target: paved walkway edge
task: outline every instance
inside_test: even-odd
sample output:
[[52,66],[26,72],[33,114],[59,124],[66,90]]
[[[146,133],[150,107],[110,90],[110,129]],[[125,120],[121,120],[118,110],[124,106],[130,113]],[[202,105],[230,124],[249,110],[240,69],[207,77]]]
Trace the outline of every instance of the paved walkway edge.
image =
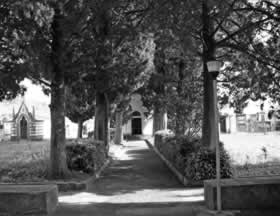
[[165,164],[170,170],[184,186],[203,186],[203,182],[199,181],[195,182],[193,182],[184,177],[172,164],[172,163],[163,156],[158,149],[147,140],[145,140],[150,149],[152,149]]
[[94,176],[84,181],[85,186],[86,184],[86,189],[88,189],[89,185],[97,179],[99,178],[102,173],[111,163],[113,159],[112,158],[108,158],[101,167],[94,175]]
[[195,216],[238,216],[240,213],[240,211],[220,211],[222,212],[213,211],[206,209],[200,209],[199,213]]

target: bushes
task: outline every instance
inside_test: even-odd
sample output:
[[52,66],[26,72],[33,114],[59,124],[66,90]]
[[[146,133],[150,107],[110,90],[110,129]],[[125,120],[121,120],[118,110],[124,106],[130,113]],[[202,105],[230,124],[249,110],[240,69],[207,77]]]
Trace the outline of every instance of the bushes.
[[199,139],[190,138],[185,136],[176,137],[173,135],[174,134],[161,132],[162,133],[157,133],[155,136],[155,145],[164,156],[180,171],[184,172],[185,168],[185,164],[187,156],[191,153],[194,152],[197,147],[199,142],[200,142]]
[[[216,166],[215,153],[207,148],[202,146],[199,137],[192,138],[185,136],[176,137],[172,134],[168,133],[156,133],[155,138],[155,145],[162,154],[188,179],[197,181],[198,180],[213,179],[216,175]],[[228,178],[232,175],[229,155],[221,143],[221,176],[224,178]]]
[[[186,161],[184,175],[189,179],[195,180],[199,180],[212,179],[216,177],[216,156],[215,151],[209,150],[209,148],[203,147],[199,147],[196,151],[190,154]],[[221,177],[224,178],[228,178],[232,176],[232,171],[230,163],[230,159],[229,155],[225,150],[222,143],[221,142],[220,149],[221,173]]]
[[73,140],[69,143],[66,145],[67,165],[70,170],[79,171],[83,171],[81,172],[92,174],[102,166],[106,159],[106,150],[104,144],[101,142],[94,141],[91,139],[84,139],[82,140]]

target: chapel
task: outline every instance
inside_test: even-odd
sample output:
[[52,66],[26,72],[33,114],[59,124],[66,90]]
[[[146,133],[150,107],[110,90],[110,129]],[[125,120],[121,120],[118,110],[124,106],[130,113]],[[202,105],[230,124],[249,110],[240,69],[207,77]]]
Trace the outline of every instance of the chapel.
[[131,99],[130,106],[132,112],[132,116],[130,120],[123,126],[123,131],[124,135],[147,135],[151,136],[153,133],[153,120],[152,115],[147,115],[148,111],[146,107],[143,104],[143,102],[140,94],[133,94]]
[[19,140],[23,139],[30,140],[42,140],[43,138],[43,128],[44,122],[45,121],[36,119],[35,113],[35,109],[33,106],[32,110],[32,114],[29,110],[24,101],[23,101],[17,113],[16,114],[13,108],[12,119],[13,120],[7,121],[5,121],[5,124],[9,124],[10,126],[10,139],[13,140]]

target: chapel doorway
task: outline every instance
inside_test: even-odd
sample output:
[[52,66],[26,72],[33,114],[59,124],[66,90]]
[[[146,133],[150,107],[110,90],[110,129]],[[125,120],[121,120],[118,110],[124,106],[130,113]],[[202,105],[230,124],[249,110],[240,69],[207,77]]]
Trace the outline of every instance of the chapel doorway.
[[220,119],[220,127],[221,133],[227,133],[226,122],[227,117],[225,116],[221,116]]
[[132,130],[132,135],[141,135],[142,133],[142,122],[141,113],[137,111],[135,111],[134,113],[133,111],[132,118],[132,124],[131,122]]
[[22,117],[21,121],[20,119],[20,138],[23,139],[27,139],[27,119],[26,121],[25,117]]

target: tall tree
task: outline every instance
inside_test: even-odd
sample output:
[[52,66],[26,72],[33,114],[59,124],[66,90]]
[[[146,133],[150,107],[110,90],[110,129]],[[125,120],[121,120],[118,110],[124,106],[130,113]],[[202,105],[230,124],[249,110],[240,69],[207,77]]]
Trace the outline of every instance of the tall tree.
[[153,66],[153,62],[154,46],[152,35],[149,34],[139,33],[138,37],[133,40],[127,42],[125,46],[121,49],[124,49],[126,54],[122,56],[122,63],[118,66],[122,66],[119,71],[116,71],[117,77],[115,77],[115,80],[119,80],[119,83],[116,83],[115,87],[113,88],[116,95],[114,103],[116,103],[116,124],[115,143],[120,144],[123,136],[122,133],[122,127],[124,123],[124,113],[127,109],[129,105],[131,95],[144,85],[149,78],[152,71]]
[[92,16],[90,21],[92,25],[92,37],[95,42],[95,50],[92,54],[95,66],[93,74],[96,91],[96,102],[95,125],[95,138],[98,140],[102,140],[106,146],[108,146],[110,137],[109,133],[110,111],[110,105],[112,102],[110,94],[112,89],[114,73],[120,72],[119,67],[122,63],[122,58],[118,58],[118,54],[122,50],[123,45],[128,41],[138,36],[137,29],[141,22],[141,18],[145,12],[147,5],[147,1],[121,1],[103,0],[101,1],[92,1],[91,6]]
[[[47,89],[51,96],[50,110],[51,116],[51,144],[49,174],[50,178],[65,178],[69,173],[66,163],[65,146],[65,84],[73,79],[73,70],[69,70],[71,63],[73,67],[75,62],[69,61],[69,57],[75,50],[73,44],[76,42],[80,32],[86,22],[87,14],[87,8],[84,1],[77,2],[68,0],[62,1],[53,1],[49,0],[43,1],[31,1],[27,0],[23,1],[13,1],[11,14],[15,14],[16,19],[21,25],[13,29],[18,34],[17,41],[17,52],[21,53],[21,60],[27,73],[26,76],[41,84]],[[14,22],[10,19],[10,23]]]
[[[275,24],[271,25],[272,20],[279,18],[271,12],[277,11],[277,3],[270,1],[258,1],[254,2],[247,0],[201,0],[198,5],[197,1],[187,1],[165,2],[165,4],[161,4],[161,9],[158,14],[160,22],[166,24],[169,29],[180,38],[183,44],[189,45],[189,37],[183,38],[186,34],[193,38],[196,50],[194,53],[201,57],[203,69],[204,87],[203,142],[204,144],[214,148],[213,138],[215,135],[213,114],[215,105],[213,99],[214,88],[213,80],[207,70],[207,62],[215,59],[223,61],[227,61],[228,54],[233,53],[241,53],[245,54],[250,58],[260,62],[265,61],[268,63],[271,59],[266,57],[262,59],[260,54],[256,48],[258,35],[262,32],[270,29],[270,25],[275,27]],[[176,25],[169,25],[174,20],[176,21]],[[183,46],[190,49],[193,46]],[[167,16],[171,19],[162,19]],[[171,13],[175,10],[177,14]]]

